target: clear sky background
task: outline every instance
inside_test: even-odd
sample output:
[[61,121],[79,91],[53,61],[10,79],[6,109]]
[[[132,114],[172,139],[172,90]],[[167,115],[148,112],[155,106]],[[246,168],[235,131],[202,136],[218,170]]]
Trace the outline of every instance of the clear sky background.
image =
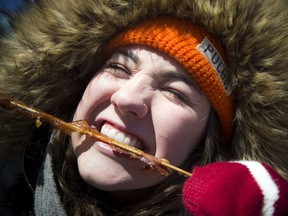
[[24,4],[24,2],[23,4],[24,0],[0,0],[0,7],[1,9],[5,9],[11,11],[15,11],[23,8]]

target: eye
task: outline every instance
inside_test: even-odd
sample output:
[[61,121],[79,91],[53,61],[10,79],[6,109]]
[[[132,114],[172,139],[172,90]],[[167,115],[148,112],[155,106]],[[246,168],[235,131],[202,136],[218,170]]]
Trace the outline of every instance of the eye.
[[168,97],[172,100],[177,103],[188,105],[191,105],[191,103],[188,97],[182,92],[176,89],[167,87],[165,88],[161,88],[161,91],[165,93],[167,96]]
[[131,74],[128,68],[124,65],[120,63],[116,62],[107,62],[104,67],[106,68],[104,69],[114,76],[118,78],[129,78],[129,77]]

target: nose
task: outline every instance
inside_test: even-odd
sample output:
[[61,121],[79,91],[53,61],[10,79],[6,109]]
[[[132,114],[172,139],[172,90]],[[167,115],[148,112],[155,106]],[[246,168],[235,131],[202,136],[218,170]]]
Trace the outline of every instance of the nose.
[[126,115],[139,118],[143,118],[147,115],[149,111],[149,106],[150,90],[148,83],[140,79],[134,78],[136,79],[132,78],[124,82],[111,96],[111,102],[113,105],[116,111],[122,115]]

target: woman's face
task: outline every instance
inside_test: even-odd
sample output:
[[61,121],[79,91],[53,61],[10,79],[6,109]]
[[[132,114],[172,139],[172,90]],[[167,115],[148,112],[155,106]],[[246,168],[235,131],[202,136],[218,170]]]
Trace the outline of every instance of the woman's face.
[[[205,132],[205,127],[207,123],[209,112],[211,108],[209,102],[186,72],[175,60],[156,50],[142,46],[131,46],[116,50],[101,69],[97,72],[88,85],[77,108],[73,120],[84,120],[104,134],[120,142],[126,143],[140,149],[149,154],[169,160],[171,164],[178,166],[187,158],[199,143]],[[111,191],[139,189],[155,185],[166,179],[155,172],[143,171],[145,163],[116,154],[107,144],[90,138],[78,133],[72,133],[72,144],[76,154],[81,177],[89,184],[101,190]]]

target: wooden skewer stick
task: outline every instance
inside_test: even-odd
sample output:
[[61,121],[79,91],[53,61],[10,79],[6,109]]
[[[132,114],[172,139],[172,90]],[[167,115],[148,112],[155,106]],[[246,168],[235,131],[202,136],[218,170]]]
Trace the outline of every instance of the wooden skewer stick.
[[[188,177],[192,175],[191,173],[177,167],[171,164],[165,159],[159,159],[140,150],[131,146],[121,143],[112,139],[101,133],[95,129],[90,127],[85,121],[77,121],[70,123],[64,121],[58,118],[27,105],[19,101],[14,100],[10,97],[4,94],[0,93],[0,104],[3,108],[16,111],[24,115],[31,117],[32,119],[36,119],[36,123],[38,126],[41,124],[41,120],[44,120],[48,122],[54,127],[61,130],[64,134],[70,135],[74,132],[78,132],[92,137],[102,141],[113,146],[127,151],[134,154],[140,160],[147,163],[152,166],[157,166],[157,163],[167,168],[174,170],[183,175]],[[164,171],[164,175],[168,175],[170,174]]]
[[183,174],[183,175],[188,177],[192,176],[192,173],[189,172],[184,170],[177,167],[162,159],[161,162],[162,165],[166,166],[166,167],[176,171],[181,174]]

